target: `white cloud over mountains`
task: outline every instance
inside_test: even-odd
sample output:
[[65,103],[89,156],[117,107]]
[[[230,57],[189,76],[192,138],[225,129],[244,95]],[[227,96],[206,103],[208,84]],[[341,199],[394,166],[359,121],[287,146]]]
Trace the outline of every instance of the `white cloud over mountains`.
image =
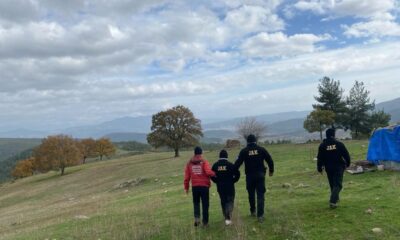
[[[226,107],[232,116],[303,109],[308,109],[312,100],[310,93],[316,86],[316,80],[325,75],[339,76],[352,81],[351,77],[366,71],[394,80],[385,73],[390,65],[393,69],[399,66],[399,42],[395,40],[368,45],[345,46],[341,49],[330,49],[329,44],[338,38],[331,32],[311,32],[300,28],[295,32],[288,32],[289,20],[282,16],[282,9],[312,13],[325,18],[354,17],[354,23],[347,23],[336,29],[349,38],[377,39],[389,36],[400,36],[396,10],[397,1],[384,0],[380,1],[300,1],[293,3],[278,0],[268,1],[255,0],[237,1],[183,1],[179,0],[97,1],[5,0],[0,2],[0,118],[5,128],[23,125],[34,128],[59,127],[69,123],[73,125],[127,115],[151,114],[167,106],[186,104],[202,116],[210,117]],[[247,110],[252,101],[258,102],[254,108]]]

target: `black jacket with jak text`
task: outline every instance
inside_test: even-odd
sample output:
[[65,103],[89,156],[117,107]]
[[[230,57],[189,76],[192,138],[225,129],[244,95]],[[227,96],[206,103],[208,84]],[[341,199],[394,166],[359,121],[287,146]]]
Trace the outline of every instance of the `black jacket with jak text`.
[[218,161],[213,164],[212,169],[216,174],[216,176],[211,178],[213,182],[217,183],[217,188],[219,192],[222,188],[230,188],[234,187],[234,183],[235,183],[239,180],[240,176],[240,172],[235,168],[233,164],[226,159],[219,159]]
[[345,146],[342,142],[338,141],[334,138],[325,139],[320,145],[318,151],[317,162],[317,170],[321,173],[323,166],[328,171],[342,170],[350,166],[350,156]]
[[274,164],[272,159],[270,155],[266,149],[260,146],[255,143],[250,143],[244,148],[240,152],[238,158],[235,163],[235,166],[238,170],[244,161],[245,167],[245,171],[246,175],[258,175],[266,173],[266,168],[263,161],[266,161],[269,169],[269,172],[274,173]]

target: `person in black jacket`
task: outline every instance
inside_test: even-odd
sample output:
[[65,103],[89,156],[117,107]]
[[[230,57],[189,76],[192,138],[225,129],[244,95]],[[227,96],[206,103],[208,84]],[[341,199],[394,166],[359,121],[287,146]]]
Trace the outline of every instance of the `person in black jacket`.
[[273,176],[274,170],[274,164],[272,159],[270,155],[266,149],[262,147],[257,145],[256,141],[256,137],[251,133],[247,138],[247,146],[240,151],[238,158],[235,163],[235,166],[238,170],[244,161],[245,166],[246,182],[246,189],[247,187],[251,215],[255,217],[256,213],[255,195],[257,192],[257,216],[259,221],[263,223],[264,217],[264,195],[266,190],[265,185],[265,180],[266,168],[263,161],[266,161],[269,169],[269,176]]
[[330,206],[332,209],[337,207],[339,199],[339,194],[342,189],[343,174],[345,169],[350,166],[350,156],[344,144],[340,142],[335,139],[335,129],[331,128],[326,130],[326,139],[320,144],[318,152],[317,161],[317,168],[318,172],[323,173],[323,168],[326,171],[330,187],[331,192],[330,199]]
[[232,163],[228,161],[228,154],[226,150],[221,150],[219,156],[219,160],[213,164],[212,169],[216,174],[216,176],[211,178],[213,182],[217,183],[217,190],[219,194],[221,202],[222,211],[224,216],[226,225],[231,225],[232,223],[231,219],[234,205],[235,191],[234,183],[238,181],[240,177],[240,172],[236,169]]

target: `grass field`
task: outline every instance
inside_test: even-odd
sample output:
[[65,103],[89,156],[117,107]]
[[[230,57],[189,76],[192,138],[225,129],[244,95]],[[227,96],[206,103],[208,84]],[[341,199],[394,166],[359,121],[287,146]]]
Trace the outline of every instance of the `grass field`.
[[[244,175],[236,185],[236,196],[234,216],[234,226],[224,227],[218,195],[214,184],[210,191],[210,228],[193,228],[192,204],[191,197],[183,193],[183,169],[192,152],[183,152],[181,158],[172,158],[173,153],[154,153],[127,157],[108,161],[91,163],[67,169],[67,175],[60,177],[58,173],[52,172],[0,185],[0,239],[204,239],[400,239],[400,176],[398,172],[383,171],[354,175],[346,174],[344,180],[344,190],[341,195],[341,206],[334,210],[328,208],[329,191],[326,177],[316,173],[313,158],[318,144],[291,144],[266,146],[275,160],[276,172],[272,178],[267,177],[266,209],[266,221],[261,224],[249,215]],[[354,160],[363,159],[367,150],[365,141],[351,141],[346,143]],[[113,189],[118,184],[139,178],[144,180],[137,185],[127,188]],[[205,156],[212,164],[217,158],[218,151],[205,152]],[[234,159],[240,149],[229,150],[230,159]],[[382,233],[373,233],[372,228],[382,228]],[[282,188],[283,183],[291,183],[291,188]],[[366,209],[371,209],[373,213],[367,213]]]

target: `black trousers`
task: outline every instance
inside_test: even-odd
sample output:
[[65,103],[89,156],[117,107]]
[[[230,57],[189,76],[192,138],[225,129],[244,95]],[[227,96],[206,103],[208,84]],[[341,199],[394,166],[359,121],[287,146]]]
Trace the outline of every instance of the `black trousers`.
[[192,187],[192,193],[194,209],[194,217],[196,218],[200,218],[201,214],[200,213],[200,201],[201,199],[202,211],[202,216],[203,216],[202,220],[203,224],[207,224],[209,219],[208,211],[209,209],[209,188],[207,187],[202,187],[198,186],[200,187]]
[[[250,212],[255,214],[257,208],[257,218],[258,217],[262,217],[264,214],[264,203],[265,199],[264,196],[266,191],[265,184],[265,174],[258,174],[256,175],[246,175],[246,187],[248,192],[248,196],[250,207]],[[257,193],[257,207],[256,209],[256,205],[255,196]]]
[[328,170],[326,171],[330,187],[331,192],[330,199],[330,203],[332,203],[336,204],[339,200],[339,194],[342,189],[342,185],[344,169],[340,169],[338,170]]
[[220,197],[222,210],[224,218],[227,220],[231,220],[234,206],[235,191],[234,186],[218,186],[218,192]]

